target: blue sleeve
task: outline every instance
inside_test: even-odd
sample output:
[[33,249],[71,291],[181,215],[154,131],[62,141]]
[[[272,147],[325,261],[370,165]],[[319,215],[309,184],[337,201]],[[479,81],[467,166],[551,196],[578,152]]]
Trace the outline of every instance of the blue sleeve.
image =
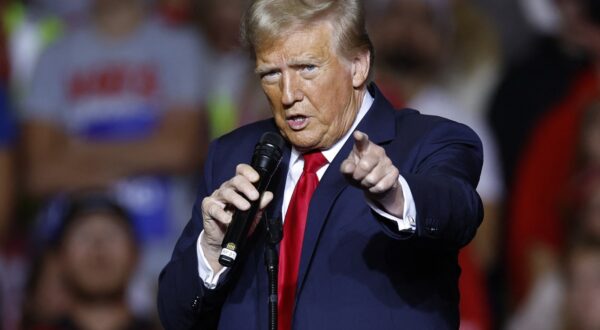
[[481,142],[475,133],[464,125],[452,122],[446,122],[434,128],[420,146],[419,161],[413,173],[402,173],[411,188],[417,209],[417,236],[436,239],[452,243],[458,246],[463,246],[473,239],[475,233],[483,218],[483,209],[481,200],[476,190],[483,162],[483,152]]

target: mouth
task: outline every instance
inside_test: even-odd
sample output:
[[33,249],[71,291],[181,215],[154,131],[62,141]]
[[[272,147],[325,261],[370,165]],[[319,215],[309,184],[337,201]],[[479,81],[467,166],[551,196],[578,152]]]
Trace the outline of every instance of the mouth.
[[295,116],[290,116],[286,118],[288,125],[292,130],[297,131],[301,130],[307,126],[309,121],[309,118],[305,116],[299,115],[293,115]]

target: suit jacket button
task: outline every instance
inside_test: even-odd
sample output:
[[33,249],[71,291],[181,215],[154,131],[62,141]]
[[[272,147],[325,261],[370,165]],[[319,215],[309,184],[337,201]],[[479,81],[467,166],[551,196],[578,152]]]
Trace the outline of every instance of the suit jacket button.
[[191,304],[191,307],[193,311],[198,311],[199,307],[200,307],[200,299],[202,299],[198,296],[195,296]]

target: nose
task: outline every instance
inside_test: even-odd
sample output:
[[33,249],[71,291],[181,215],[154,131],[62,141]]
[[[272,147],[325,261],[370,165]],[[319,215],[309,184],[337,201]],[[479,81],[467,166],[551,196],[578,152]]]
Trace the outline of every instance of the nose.
[[95,248],[101,250],[106,248],[110,243],[111,239],[105,235],[95,235],[89,239],[88,243]]
[[282,104],[287,107],[291,106],[295,103],[302,100],[303,94],[300,88],[300,85],[297,80],[298,78],[291,74],[285,73],[281,81],[282,85],[281,87],[282,91]]

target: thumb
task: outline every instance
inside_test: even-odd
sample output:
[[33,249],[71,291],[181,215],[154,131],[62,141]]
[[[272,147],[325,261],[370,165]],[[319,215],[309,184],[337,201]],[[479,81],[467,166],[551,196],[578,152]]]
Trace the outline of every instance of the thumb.
[[273,199],[274,196],[272,192],[268,191],[265,191],[262,196],[260,203],[260,207],[259,207],[261,210],[265,208]]
[[248,236],[252,235],[252,234],[256,228],[262,217],[264,209],[273,199],[273,193],[268,191],[265,191],[262,196],[260,203],[259,211],[256,216],[256,217],[251,225],[250,229],[248,233]]

